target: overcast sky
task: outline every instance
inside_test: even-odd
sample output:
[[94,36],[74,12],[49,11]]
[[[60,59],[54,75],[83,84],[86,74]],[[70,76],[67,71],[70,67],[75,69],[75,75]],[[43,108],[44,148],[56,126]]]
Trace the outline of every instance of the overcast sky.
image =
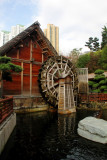
[[17,24],[21,24],[27,26],[31,25],[33,22],[37,21],[41,24],[41,28],[43,29],[47,27],[47,24],[53,24],[59,27],[59,51],[65,55],[67,55],[72,49],[77,48],[83,48],[83,52],[88,50],[88,48],[84,46],[89,37],[97,37],[101,40],[101,35],[102,29],[104,25],[107,25],[107,0],[0,0],[0,30],[10,30],[12,25],[13,26]]

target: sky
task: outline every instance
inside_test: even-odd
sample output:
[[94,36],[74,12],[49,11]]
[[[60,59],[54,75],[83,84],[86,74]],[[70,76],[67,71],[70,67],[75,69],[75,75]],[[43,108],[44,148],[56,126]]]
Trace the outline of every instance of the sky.
[[25,25],[27,27],[29,26],[36,21],[38,21],[42,30],[46,28],[47,28],[47,24],[54,24],[54,25],[59,27],[59,50],[60,54],[67,55],[75,48],[79,49],[81,47],[83,52],[88,51],[88,47],[85,47],[85,42],[87,42],[90,36],[91,37],[98,37],[101,42],[101,36],[102,28],[107,25],[107,0],[0,0],[0,30],[6,30],[10,31],[12,26],[19,24]]

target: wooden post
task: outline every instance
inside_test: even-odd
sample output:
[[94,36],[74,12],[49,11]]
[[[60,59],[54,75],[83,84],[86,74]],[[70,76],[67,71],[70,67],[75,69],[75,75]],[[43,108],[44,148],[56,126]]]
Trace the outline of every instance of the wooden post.
[[30,46],[30,97],[32,94],[32,41],[31,39]]
[[42,52],[42,64],[44,61],[44,56]]
[[2,71],[0,71],[0,97],[4,96],[3,95],[3,82],[2,75]]
[[21,74],[21,93],[23,96],[23,62],[21,62],[22,71]]
[[30,97],[32,94],[32,63],[30,63]]
[[70,81],[66,82],[66,79],[60,79],[59,82],[59,93],[58,108],[58,113],[66,114],[74,112],[76,112],[75,108],[74,97],[72,86],[71,81],[69,80],[72,80],[68,78],[68,80]]
[[17,49],[17,59],[19,59],[19,49]]

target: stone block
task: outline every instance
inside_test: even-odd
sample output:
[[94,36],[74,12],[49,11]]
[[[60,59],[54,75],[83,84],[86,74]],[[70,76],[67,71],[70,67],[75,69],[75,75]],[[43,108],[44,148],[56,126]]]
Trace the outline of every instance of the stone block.
[[79,135],[90,140],[101,143],[106,144],[107,142],[107,121],[103,120],[104,119],[100,119],[93,117],[87,117],[85,118],[79,122],[78,126],[78,130],[77,130]]

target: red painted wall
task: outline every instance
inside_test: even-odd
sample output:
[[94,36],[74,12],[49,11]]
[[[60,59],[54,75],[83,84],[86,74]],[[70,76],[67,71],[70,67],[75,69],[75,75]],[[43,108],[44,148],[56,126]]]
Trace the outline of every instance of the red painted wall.
[[[4,95],[30,95],[30,92],[32,95],[41,96],[38,83],[38,79],[39,69],[41,68],[42,62],[42,50],[40,46],[37,41],[31,41],[30,36],[23,41],[21,43],[21,47],[20,44],[19,44],[9,52],[7,54],[8,57],[15,58],[11,61],[14,63],[18,65],[23,66],[23,70],[22,73],[17,74],[15,73],[12,74],[12,77],[13,81],[11,82],[4,81]],[[44,56],[44,60],[46,60],[48,57],[49,56]],[[32,66],[32,72],[30,72],[30,67],[31,67]],[[32,55],[30,55],[31,49],[32,51]],[[30,79],[31,81],[31,87],[30,84]],[[30,46],[31,44],[32,42],[32,47]],[[30,74],[31,73],[32,78],[31,76],[30,78]],[[31,64],[33,65],[30,66],[30,65]],[[19,47],[20,45],[20,49]],[[50,52],[49,54],[51,54]],[[32,60],[31,58],[32,56]],[[31,92],[30,90],[31,88]]]

